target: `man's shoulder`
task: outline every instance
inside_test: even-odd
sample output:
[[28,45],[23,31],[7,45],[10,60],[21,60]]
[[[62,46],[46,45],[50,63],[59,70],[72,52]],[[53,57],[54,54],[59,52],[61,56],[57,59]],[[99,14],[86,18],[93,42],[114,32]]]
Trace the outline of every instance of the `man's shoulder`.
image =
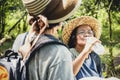
[[[61,52],[67,49],[68,50],[66,46],[63,45],[58,43],[48,43],[48,44],[46,44],[42,47],[45,48],[46,50],[51,50],[52,51],[53,50],[53,51],[59,51],[60,50]],[[47,49],[46,48],[47,48]]]

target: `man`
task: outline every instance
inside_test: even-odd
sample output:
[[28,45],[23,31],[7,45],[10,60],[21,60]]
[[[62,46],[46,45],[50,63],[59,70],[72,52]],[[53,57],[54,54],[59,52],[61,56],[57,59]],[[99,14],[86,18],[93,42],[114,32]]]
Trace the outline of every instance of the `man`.
[[[46,27],[46,26],[41,26],[42,28],[40,29],[40,33],[43,27],[46,27],[46,29],[42,32],[42,34],[39,35],[38,41],[35,43],[35,46],[39,44],[39,45],[45,44],[40,48],[37,49],[36,51],[34,51],[34,55],[32,55],[32,58],[29,60],[29,63],[28,63],[28,75],[30,80],[73,80],[74,79],[74,76],[73,76],[73,70],[72,70],[72,61],[69,50],[67,49],[67,47],[62,44],[57,38],[55,38],[55,35],[56,35],[57,31],[61,25],[61,24],[57,23],[56,24],[50,24],[49,27]],[[31,47],[30,44],[28,40],[27,41],[25,39],[22,39],[24,37],[25,38],[25,36],[27,36],[26,39],[29,39],[29,36],[28,35],[32,35],[32,33],[34,33],[34,28],[33,27],[35,27],[35,21],[33,23],[29,32],[27,35],[24,33],[24,34],[21,34],[16,39],[13,45],[13,50],[18,51],[21,53],[24,58],[27,52],[28,53],[30,49],[29,49]],[[43,20],[46,20],[46,19],[42,19],[43,17],[41,18],[43,22],[46,22],[46,21],[43,21]],[[19,43],[24,43],[24,45]],[[25,46],[25,44],[29,44],[29,45],[27,45]],[[27,49],[25,49],[26,47],[28,47]],[[25,43],[23,42],[26,41]],[[48,43],[47,45],[46,43]],[[30,53],[29,55],[31,55]],[[28,57],[27,55],[26,57]],[[16,47],[16,46],[18,46]],[[46,24],[46,23],[45,23]],[[32,32],[33,31],[33,32]],[[32,33],[31,32],[32,32]],[[21,39],[22,39],[22,40]],[[34,43],[34,42],[33,42]],[[23,46],[22,46],[23,45]],[[24,46],[25,46],[25,47]],[[24,47],[24,48],[23,48]],[[21,49],[22,48],[22,49]],[[20,51],[19,50],[20,50]],[[28,51],[27,51],[28,50]],[[32,51],[32,50],[31,50]]]

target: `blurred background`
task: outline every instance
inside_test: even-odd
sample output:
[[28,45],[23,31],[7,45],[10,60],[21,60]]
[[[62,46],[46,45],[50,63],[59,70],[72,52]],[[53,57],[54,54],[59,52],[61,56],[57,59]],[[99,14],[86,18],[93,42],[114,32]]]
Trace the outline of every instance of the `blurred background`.
[[[86,15],[92,16],[98,19],[100,22],[102,26],[102,34],[100,39],[105,48],[105,53],[102,55],[100,55],[103,65],[103,73],[104,77],[110,77],[112,76],[120,78],[120,0],[83,0],[81,5],[78,10],[74,13],[74,15],[69,18],[66,22],[74,18],[79,16]],[[15,39],[18,34],[23,33],[29,30],[29,26],[26,20],[27,18],[27,14],[23,5],[22,4],[21,0],[0,0],[0,56],[2,56],[7,49],[11,49],[13,43]],[[62,32],[63,31],[59,31],[60,36]]]

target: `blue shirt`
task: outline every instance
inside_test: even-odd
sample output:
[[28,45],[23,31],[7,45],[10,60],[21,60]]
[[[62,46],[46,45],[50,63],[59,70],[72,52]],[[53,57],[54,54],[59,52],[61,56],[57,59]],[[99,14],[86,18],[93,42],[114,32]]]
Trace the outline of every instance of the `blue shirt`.
[[[76,74],[76,79],[78,80],[85,77],[90,77],[94,76],[98,77],[102,77],[102,73],[101,66],[100,58],[99,57],[96,53],[92,52],[93,53],[90,53],[89,57],[85,60],[77,75]],[[79,54],[76,50],[75,48],[71,48],[70,50],[72,53],[72,59],[74,60]]]

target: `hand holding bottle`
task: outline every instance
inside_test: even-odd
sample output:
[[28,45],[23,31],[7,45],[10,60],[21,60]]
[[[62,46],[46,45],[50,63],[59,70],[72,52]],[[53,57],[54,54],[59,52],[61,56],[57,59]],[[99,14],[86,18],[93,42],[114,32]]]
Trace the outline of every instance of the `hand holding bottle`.
[[95,53],[100,55],[104,53],[105,49],[104,51],[104,47],[99,40],[98,40],[93,37],[88,37],[86,38],[86,42],[87,44],[91,43],[93,45],[92,48],[92,49]]

